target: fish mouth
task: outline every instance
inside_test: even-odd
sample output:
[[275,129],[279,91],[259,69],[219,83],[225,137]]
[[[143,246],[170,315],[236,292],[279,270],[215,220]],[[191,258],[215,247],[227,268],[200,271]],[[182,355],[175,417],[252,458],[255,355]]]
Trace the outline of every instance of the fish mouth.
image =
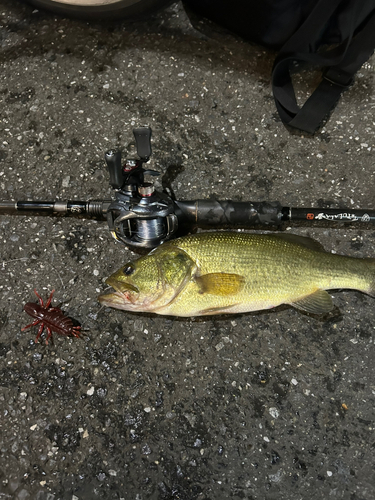
[[102,305],[117,308],[127,308],[133,304],[139,292],[138,288],[128,283],[119,282],[111,277],[106,280],[106,284],[112,287],[115,291],[111,290],[105,292],[99,295],[98,300]]
[[119,281],[112,277],[110,277],[106,279],[105,283],[112,287],[114,289],[118,292],[122,293],[131,292],[139,293],[139,289],[135,286],[129,283]]

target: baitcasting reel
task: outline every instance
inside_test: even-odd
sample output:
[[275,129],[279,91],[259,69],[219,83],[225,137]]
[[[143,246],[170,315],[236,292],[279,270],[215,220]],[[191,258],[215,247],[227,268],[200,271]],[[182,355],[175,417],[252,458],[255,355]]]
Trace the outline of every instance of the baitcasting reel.
[[111,185],[115,190],[115,200],[111,202],[107,209],[107,221],[113,237],[125,244],[130,246],[153,247],[168,239],[177,231],[178,223],[173,200],[165,194],[156,191],[152,183],[144,183],[144,175],[159,176],[159,172],[148,169],[144,169],[143,165],[148,162],[152,152],[151,147],[151,127],[146,127],[133,129],[139,159],[126,159],[123,165],[121,161],[121,151],[109,151],[105,153],[105,158],[109,172]]

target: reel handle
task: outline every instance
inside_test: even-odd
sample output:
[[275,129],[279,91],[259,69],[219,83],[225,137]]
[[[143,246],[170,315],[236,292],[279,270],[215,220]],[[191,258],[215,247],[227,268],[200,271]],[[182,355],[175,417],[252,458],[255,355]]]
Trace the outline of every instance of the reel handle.
[[124,175],[121,163],[121,151],[108,150],[105,154],[105,159],[108,169],[110,178],[109,182],[113,189],[121,189],[124,182]]
[[147,162],[152,154],[151,141],[152,129],[149,127],[141,127],[133,129],[134,138],[135,137],[137,153],[142,162]]

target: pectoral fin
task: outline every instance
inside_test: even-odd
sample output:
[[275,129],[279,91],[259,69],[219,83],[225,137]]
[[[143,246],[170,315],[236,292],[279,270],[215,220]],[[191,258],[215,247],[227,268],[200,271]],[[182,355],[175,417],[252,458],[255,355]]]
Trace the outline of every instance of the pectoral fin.
[[242,290],[244,286],[245,280],[243,276],[237,274],[225,273],[210,273],[195,278],[196,282],[200,289],[200,293],[205,293],[222,296],[234,295]]
[[333,306],[332,298],[326,291],[322,290],[317,290],[316,292],[303,298],[289,304],[296,308],[309,313],[317,314],[321,314],[326,313],[332,310]]
[[199,316],[208,315],[222,314],[229,313],[239,305],[237,304],[233,304],[229,306],[208,308],[203,310],[199,311]]

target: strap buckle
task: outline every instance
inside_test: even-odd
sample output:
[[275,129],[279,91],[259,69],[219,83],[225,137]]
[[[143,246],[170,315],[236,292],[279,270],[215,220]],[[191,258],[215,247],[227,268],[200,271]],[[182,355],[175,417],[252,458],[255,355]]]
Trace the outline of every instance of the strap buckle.
[[327,68],[322,77],[330,83],[340,87],[347,88],[352,84],[354,79],[352,75],[348,73],[343,70],[332,67],[331,68]]

